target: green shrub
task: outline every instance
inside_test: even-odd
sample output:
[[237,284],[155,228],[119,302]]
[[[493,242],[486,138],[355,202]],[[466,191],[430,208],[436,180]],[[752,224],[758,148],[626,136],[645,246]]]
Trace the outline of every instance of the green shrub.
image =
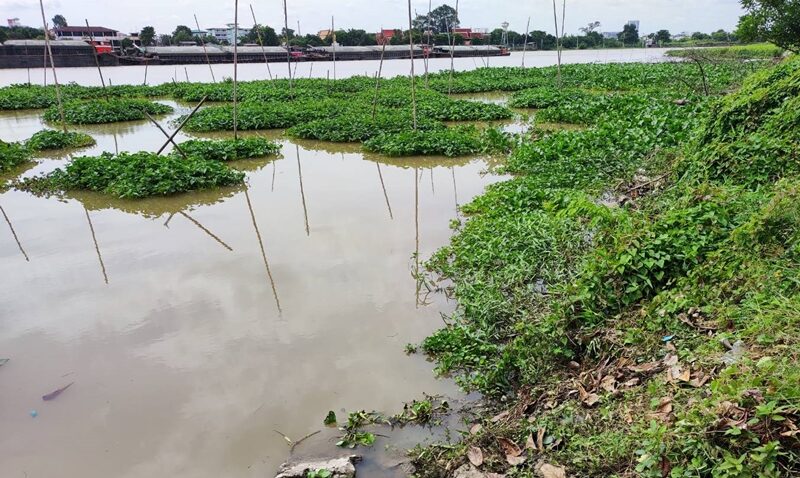
[[[180,148],[187,156],[196,157],[207,160],[224,161],[257,158],[267,156],[276,155],[280,152],[281,147],[278,143],[262,138],[254,137],[252,138],[241,138],[237,140],[232,139],[220,140],[190,140],[179,144]],[[172,154],[179,154],[176,150]]]
[[[296,125],[288,130],[289,135],[305,139],[312,139],[336,142],[362,142],[381,134],[397,133],[412,130],[413,121],[410,113],[399,110],[379,111],[374,119],[367,113],[357,113],[342,115],[330,118],[316,120]],[[435,121],[419,118],[417,124],[418,130],[432,130],[445,128],[443,124]]]
[[37,151],[41,151],[72,148],[79,148],[91,146],[95,144],[95,139],[86,134],[77,132],[66,132],[46,129],[36,133],[26,142],[26,146],[32,150]]
[[8,143],[0,140],[0,172],[4,172],[9,170],[14,167],[24,163],[30,160],[30,152],[24,145],[17,143]]
[[[72,101],[64,103],[64,115],[66,122],[74,124],[99,124],[138,120],[146,119],[146,113],[153,115],[162,115],[174,111],[170,106],[141,99],[98,99],[91,101]],[[57,106],[52,106],[45,111],[44,119],[51,122],[57,122],[62,120]]]
[[121,153],[117,156],[107,153],[93,157],[85,156],[76,158],[63,169],[58,169],[43,177],[28,179],[20,183],[19,188],[40,192],[54,192],[76,190],[85,190],[102,192],[120,198],[139,198],[169,195],[184,192],[239,184],[243,179],[245,174],[228,169],[222,162],[192,157],[188,160],[171,155],[161,156],[147,152]]

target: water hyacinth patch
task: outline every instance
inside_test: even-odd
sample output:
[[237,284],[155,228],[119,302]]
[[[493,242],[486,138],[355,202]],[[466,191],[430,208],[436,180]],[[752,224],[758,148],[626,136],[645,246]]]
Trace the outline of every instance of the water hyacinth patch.
[[84,190],[101,192],[120,198],[141,198],[153,196],[162,196],[191,191],[235,185],[243,182],[244,174],[230,169],[221,162],[191,157],[187,160],[173,155],[161,156],[148,152],[114,154],[108,153],[97,156],[85,156],[76,158],[63,169],[57,169],[48,175],[23,180],[16,186],[20,189],[40,193],[58,193],[64,191]]
[[[248,138],[217,140],[190,140],[179,144],[182,151],[188,156],[207,160],[222,161],[227,161],[257,158],[276,155],[280,152],[281,146],[276,142],[261,138],[256,137],[252,138]],[[179,154],[176,150],[172,154]]]
[[67,132],[45,129],[36,133],[26,142],[26,146],[33,151],[41,151],[62,149],[87,147],[96,144],[95,139],[86,134],[77,132]]
[[[171,113],[174,109],[170,106],[141,99],[100,99],[92,101],[72,101],[64,103],[64,115],[66,122],[74,124],[100,124],[147,119],[145,114],[160,115]],[[57,106],[52,106],[45,111],[44,119],[53,123],[62,120]]]
[[0,172],[4,172],[9,170],[14,167],[24,163],[30,160],[30,152],[23,144],[11,142],[10,143],[0,140]]
[[[383,133],[397,133],[414,129],[411,113],[399,110],[378,111],[374,119],[368,113],[358,113],[317,120],[295,126],[288,130],[288,134],[299,138],[338,142],[362,142]],[[437,121],[421,118],[417,118],[417,130],[426,130],[445,129],[444,125]]]
[[483,132],[472,126],[461,126],[452,128],[429,130],[406,131],[398,133],[385,133],[367,140],[364,144],[365,150],[391,156],[413,156],[438,155],[452,157],[472,155],[480,153],[489,153],[499,151],[495,148],[499,143],[490,138],[505,134],[496,130]]

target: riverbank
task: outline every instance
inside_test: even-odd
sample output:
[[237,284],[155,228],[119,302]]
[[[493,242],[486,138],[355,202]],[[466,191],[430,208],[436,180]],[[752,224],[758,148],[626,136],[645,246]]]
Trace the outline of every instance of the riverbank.
[[697,94],[697,85],[683,81],[660,85],[656,97],[636,101],[649,92],[624,80],[616,87],[619,103],[599,92],[603,76],[564,80],[575,89],[565,93],[554,87],[518,95],[516,102],[539,107],[538,116],[585,125],[585,131],[540,132],[509,155],[504,171],[518,177],[494,186],[463,209],[468,218],[459,225],[453,240],[427,263],[429,287],[439,286],[460,303],[445,328],[422,342],[421,349],[435,358],[439,373],[455,374],[461,385],[493,397],[496,410],[465,426],[460,443],[420,447],[413,452],[418,477],[479,476],[794,476],[800,472],[800,370],[797,353],[800,262],[798,258],[797,168],[800,61],[792,58],[747,77],[709,72],[709,95]]

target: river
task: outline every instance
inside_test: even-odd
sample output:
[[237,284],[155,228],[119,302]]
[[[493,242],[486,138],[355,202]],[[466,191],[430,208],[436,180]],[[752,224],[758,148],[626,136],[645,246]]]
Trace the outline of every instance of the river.
[[[635,49],[580,50],[564,50],[561,58],[564,64],[577,63],[640,62],[665,61],[665,49]],[[372,76],[378,71],[379,61],[367,60],[363,61],[338,61],[334,67],[333,62],[300,62],[291,65],[293,77],[342,78],[358,75]],[[207,82],[213,82],[208,65],[160,65],[147,67],[147,84],[154,85],[178,81]],[[482,58],[455,58],[454,68],[459,71],[468,71],[481,67],[522,66],[523,52],[513,52],[511,56]],[[286,63],[272,63],[268,65],[251,63],[238,65],[238,78],[243,81],[266,79],[270,74],[274,78],[288,78],[289,72]],[[35,84],[52,83],[52,72],[39,69],[12,69],[0,70],[0,86],[30,82]],[[142,84],[145,79],[145,68],[140,66],[103,67],[105,79],[111,84]],[[100,80],[96,68],[62,68],[57,71],[59,82],[100,86]],[[551,66],[557,63],[556,51],[533,51],[524,53],[526,67],[538,67]],[[410,74],[410,60],[387,60],[384,64],[382,76],[387,77]],[[220,64],[212,66],[216,80],[233,77],[233,64]],[[428,68],[430,72],[450,70],[450,59],[446,58],[429,59]],[[415,63],[416,74],[422,74],[425,70],[425,62],[419,58]]]
[[[413,277],[417,257],[424,259],[450,240],[450,222],[458,217],[457,208],[503,177],[491,174],[492,162],[486,158],[411,158],[396,160],[363,154],[359,146],[289,140],[277,132],[264,132],[284,145],[280,158],[236,163],[247,172],[248,186],[141,201],[112,200],[98,194],[77,194],[61,201],[11,190],[0,194],[0,205],[10,222],[0,220],[0,358],[11,359],[0,368],[1,477],[174,478],[269,477],[290,452],[283,434],[296,440],[320,429],[327,411],[376,410],[394,412],[423,393],[459,396],[454,382],[433,377],[432,364],[419,355],[405,355],[405,344],[418,342],[442,325],[440,316],[455,307],[441,296],[421,294]],[[158,149],[164,136],[147,122],[73,128],[93,135],[99,143],[79,154]],[[22,141],[44,127],[39,111],[0,112],[0,139]],[[565,62],[659,60],[659,53],[651,50],[565,51]],[[29,177],[65,165],[69,156],[39,157],[35,166],[12,173]],[[105,68],[114,84],[136,83],[143,71],[133,67]],[[60,80],[96,84],[95,69],[61,69]],[[338,77],[368,72],[377,66],[368,61],[336,63]],[[150,82],[170,81],[175,67],[150,67]],[[533,52],[525,58],[529,66],[554,63],[553,52]],[[242,79],[264,78],[264,65],[241,65]],[[0,71],[2,84],[17,83],[26,70]],[[404,74],[409,62],[387,61],[387,75]],[[191,80],[206,81],[207,66],[187,66]],[[489,60],[492,66],[516,64],[522,54]],[[73,382],[71,386],[54,400],[43,401],[42,396]],[[331,431],[313,447],[332,449]],[[178,109],[163,124],[186,112],[189,106],[170,103]],[[474,67],[472,58],[455,62],[462,70]],[[431,70],[446,68],[447,60],[432,60]],[[297,74],[305,75],[312,64],[300,63]],[[314,75],[332,64],[316,63]],[[217,65],[219,77],[232,66]]]

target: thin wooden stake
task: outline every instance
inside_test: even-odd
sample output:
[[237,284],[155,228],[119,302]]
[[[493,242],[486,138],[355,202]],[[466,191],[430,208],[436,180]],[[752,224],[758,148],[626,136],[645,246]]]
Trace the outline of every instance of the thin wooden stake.
[[415,79],[414,49],[412,26],[412,15],[411,0],[408,0],[408,14],[410,54],[411,70],[411,84],[412,106],[413,129],[417,130],[417,106],[416,102]]
[[425,87],[428,88],[429,86],[429,60],[431,41],[431,26],[430,24],[432,8],[432,0],[429,0],[429,8],[427,18],[427,36],[428,38],[426,47],[427,49],[427,54],[424,54],[425,80]]
[[10,220],[8,216],[2,206],[0,204],[0,211],[4,217],[9,227],[13,237],[20,251],[24,257],[26,261],[30,262],[30,260],[20,241]]
[[184,158],[188,160],[188,157],[170,135],[147,111],[145,114],[150,121],[168,138],[168,142],[172,143],[174,147]]
[[450,168],[452,175],[453,184],[454,190],[455,208],[456,212],[456,218],[460,217],[459,204],[457,190],[457,186],[455,173],[455,169],[451,166]]
[[56,92],[58,107],[63,130],[66,134],[67,130],[65,117],[61,95],[59,82],[58,82],[55,64],[51,46],[44,8],[43,4],[43,0],[39,0],[42,19],[43,23],[45,39],[46,59],[49,54]]
[[334,16],[331,17],[331,33],[333,53],[333,77],[335,81],[337,79],[336,68],[336,35],[335,30]]
[[269,80],[272,80],[271,67],[270,69],[269,63],[261,34],[256,18],[252,4],[249,5],[254,23],[254,28],[256,28],[257,36],[268,73]]
[[522,68],[525,68],[525,60],[527,48],[528,39],[530,24],[530,16],[529,16],[527,21],[524,42],[522,60]]
[[160,155],[167,146],[171,143],[174,138],[182,129],[188,121],[199,109],[203,105],[207,98],[207,96],[201,99],[201,100],[184,120],[180,124],[178,128],[170,135],[168,139],[157,152],[156,154]]
[[238,140],[238,116],[237,112],[238,102],[237,94],[238,74],[238,0],[235,0],[234,36],[234,65],[233,88],[233,127],[234,141]]
[[292,82],[291,55],[290,45],[289,45],[288,22],[288,13],[287,0],[283,0],[284,13],[285,37],[285,45],[287,56],[287,64],[289,85],[290,95],[290,99],[292,96],[293,89]]
[[102,71],[100,66],[99,59],[99,55],[95,46],[93,36],[89,24],[88,19],[85,19],[85,21],[89,35],[90,41],[94,50],[94,55],[95,61],[103,90],[105,90],[105,83]]
[[557,52],[557,66],[558,84],[561,88],[561,65],[560,42],[559,29],[558,24],[557,11],[556,0],[553,0],[553,5],[554,21],[556,42]]
[[149,60],[145,57],[144,61],[145,65],[144,76],[143,85],[147,86],[147,76],[148,72]]
[[380,61],[379,65],[379,69],[376,76],[376,86],[374,98],[373,102],[372,117],[373,121],[375,119],[378,99],[380,81],[382,73],[382,69],[385,56],[386,43],[385,38],[382,47]]
[[[209,68],[213,83],[216,83],[214,72],[210,62],[210,57],[209,57],[206,45],[202,37],[200,37],[201,43],[207,63]],[[193,15],[195,20],[198,33],[201,31],[198,20],[196,14]]]
[[419,169],[415,167],[415,181],[414,179],[415,187],[415,265],[416,293],[416,307],[420,307],[420,297],[421,285],[419,275],[419,271],[420,263],[419,259],[420,251],[420,239],[419,216]]
[[[448,87],[448,95],[452,95],[452,86],[454,70],[454,57],[456,37],[455,38],[456,33],[455,32],[456,24],[451,24],[452,31],[451,58],[450,72],[449,76]],[[455,7],[456,18],[458,18],[459,2],[460,1],[456,0],[456,9]]]

